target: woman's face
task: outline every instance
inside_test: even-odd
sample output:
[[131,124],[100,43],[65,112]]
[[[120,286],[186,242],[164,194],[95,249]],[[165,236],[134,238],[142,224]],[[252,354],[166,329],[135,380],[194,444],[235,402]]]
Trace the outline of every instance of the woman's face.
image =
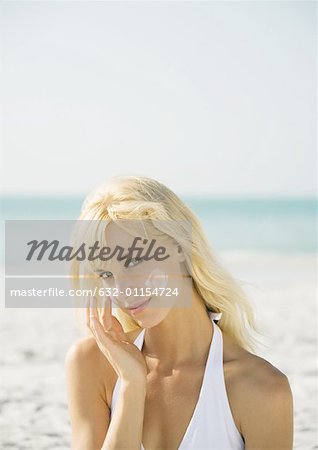
[[[186,268],[184,256],[180,246],[170,238],[163,240],[152,240],[150,237],[146,243],[143,236],[132,235],[121,228],[112,221],[106,228],[106,238],[107,246],[111,248],[113,252],[117,245],[124,249],[122,253],[126,258],[121,261],[117,260],[119,252],[108,261],[104,272],[99,272],[99,276],[103,279],[103,288],[109,288],[108,292],[113,302],[114,307],[119,307],[143,327],[151,327],[159,324],[173,307],[182,306],[191,306],[192,280]],[[134,241],[136,249],[128,255]]]

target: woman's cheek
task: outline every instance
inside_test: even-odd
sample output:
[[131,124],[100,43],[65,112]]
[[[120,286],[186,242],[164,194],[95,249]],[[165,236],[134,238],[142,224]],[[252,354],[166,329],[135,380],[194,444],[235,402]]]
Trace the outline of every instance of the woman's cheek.
[[145,286],[151,289],[151,290],[157,288],[166,288],[168,284],[168,274],[166,273],[161,269],[157,267],[150,272],[148,277],[145,282]]

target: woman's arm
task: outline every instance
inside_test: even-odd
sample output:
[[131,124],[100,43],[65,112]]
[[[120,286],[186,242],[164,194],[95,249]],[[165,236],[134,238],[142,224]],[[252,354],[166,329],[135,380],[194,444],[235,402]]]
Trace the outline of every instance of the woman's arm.
[[69,410],[72,434],[72,450],[117,450],[121,449],[140,450],[141,446],[146,388],[145,384],[122,380],[115,411],[110,422],[110,409],[107,403],[105,388],[105,381],[109,372],[109,367],[96,344],[94,338],[84,338],[73,345],[67,353],[65,361]]
[[128,383],[122,382],[116,407],[111,421],[109,427],[106,438],[102,446],[102,450],[140,450],[141,448],[145,400],[146,392],[146,387],[141,387],[140,384]]
[[66,380],[69,414],[71,426],[72,442],[72,449],[77,450],[96,450],[101,448],[105,438],[108,429],[110,418],[110,411],[107,403],[105,385],[105,381],[107,377],[107,365],[102,363],[100,355],[100,351],[93,338],[84,338],[72,345],[68,351],[65,360]]
[[245,450],[292,450],[293,446],[293,399],[291,390],[288,379],[284,374],[268,363],[262,365],[261,369],[250,373],[242,384],[240,394],[241,400],[244,405],[240,419],[240,427],[245,440]]

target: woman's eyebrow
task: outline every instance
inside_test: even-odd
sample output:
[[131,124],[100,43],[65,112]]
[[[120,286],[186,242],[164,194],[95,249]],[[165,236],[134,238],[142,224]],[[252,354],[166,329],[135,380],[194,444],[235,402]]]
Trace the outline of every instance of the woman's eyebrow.
[[[103,268],[105,269],[98,269],[94,270],[94,273],[99,273],[107,271],[107,269]],[[130,252],[126,253],[128,254],[122,256],[119,260],[120,261],[125,260],[130,254]]]

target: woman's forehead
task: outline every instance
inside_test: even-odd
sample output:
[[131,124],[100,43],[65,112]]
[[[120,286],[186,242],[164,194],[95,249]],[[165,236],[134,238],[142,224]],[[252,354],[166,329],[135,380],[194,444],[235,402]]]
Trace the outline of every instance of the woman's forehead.
[[118,246],[128,250],[131,246],[144,247],[148,247],[150,244],[153,249],[159,247],[164,247],[168,250],[170,248],[174,241],[171,237],[155,229],[152,224],[149,224],[147,220],[119,220],[115,222],[113,221],[107,224],[105,228],[105,244],[109,247],[114,248]]
[[[139,232],[138,236],[138,229],[136,229],[136,224],[126,221],[119,224],[114,222],[110,222],[105,229],[105,235],[108,245],[112,247],[118,245],[125,247],[129,246],[131,244],[135,237],[144,237]],[[143,231],[140,228],[140,232]]]

